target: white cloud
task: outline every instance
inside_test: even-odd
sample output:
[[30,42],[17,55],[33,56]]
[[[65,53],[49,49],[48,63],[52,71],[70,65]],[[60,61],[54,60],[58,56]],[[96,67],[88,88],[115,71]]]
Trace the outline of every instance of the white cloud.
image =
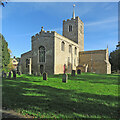
[[89,22],[91,23],[86,23],[85,26],[95,26],[104,24],[109,23],[118,22],[118,18],[116,17],[112,17],[114,18],[110,18],[99,21]]

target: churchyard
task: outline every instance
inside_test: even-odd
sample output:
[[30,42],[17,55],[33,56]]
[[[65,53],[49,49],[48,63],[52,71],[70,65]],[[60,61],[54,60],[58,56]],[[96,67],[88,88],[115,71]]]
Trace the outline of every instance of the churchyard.
[[94,73],[83,73],[78,75],[72,76],[69,73],[67,83],[62,82],[63,75],[48,75],[47,80],[43,80],[43,76],[25,75],[26,74],[18,75],[17,75],[16,79],[12,78],[3,78],[2,82],[3,90],[2,88],[3,99],[2,103],[4,108],[13,110],[25,116],[31,116],[34,118],[76,118],[80,117],[87,118],[115,118],[119,115],[117,115],[118,98],[118,75],[92,74]]

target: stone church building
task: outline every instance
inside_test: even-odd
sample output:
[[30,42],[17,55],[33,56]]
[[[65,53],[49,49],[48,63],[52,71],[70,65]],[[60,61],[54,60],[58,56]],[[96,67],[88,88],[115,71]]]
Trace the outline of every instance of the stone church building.
[[73,16],[71,19],[63,20],[63,35],[61,35],[54,31],[44,31],[43,27],[42,27],[40,32],[35,35],[31,37],[32,50],[25,53],[21,55],[21,72],[24,74],[39,74],[45,72],[49,74],[63,74],[64,72],[64,66],[66,69],[66,73],[71,73],[72,70],[80,70],[83,72],[92,72],[97,73],[110,74],[111,72],[111,66],[109,62],[109,57],[108,48],[104,50],[84,51],[84,24],[80,18],[78,17],[79,16],[75,17],[74,9],[73,11]]

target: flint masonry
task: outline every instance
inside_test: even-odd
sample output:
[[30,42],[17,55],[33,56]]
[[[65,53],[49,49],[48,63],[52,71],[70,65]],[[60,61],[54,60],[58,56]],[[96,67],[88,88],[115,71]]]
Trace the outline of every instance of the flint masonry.
[[66,66],[66,72],[70,74],[72,70],[80,70],[83,72],[90,72],[99,73],[110,74],[111,72],[111,66],[109,62],[109,57],[108,48],[103,50],[85,51],[84,50],[84,24],[82,20],[77,16],[78,17],[75,17],[75,13],[73,8],[73,16],[71,19],[63,20],[63,35],[61,35],[54,31],[44,31],[43,27],[42,27],[40,32],[35,35],[31,37],[32,50],[25,53],[21,55],[21,72],[24,74],[37,74],[41,73],[46,72],[49,74],[63,74],[64,72],[64,66]]

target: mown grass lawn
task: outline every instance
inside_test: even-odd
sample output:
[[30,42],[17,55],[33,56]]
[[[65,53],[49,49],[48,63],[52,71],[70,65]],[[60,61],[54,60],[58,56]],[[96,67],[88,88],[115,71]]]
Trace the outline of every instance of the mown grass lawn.
[[80,75],[75,76],[77,77],[73,77],[69,75],[69,78],[68,83],[62,83],[62,75],[51,75],[49,76],[47,81],[42,80],[42,77],[40,76],[25,75],[17,76],[17,79],[2,79],[3,87],[2,91],[3,95],[3,106],[11,109],[24,115],[28,114],[29,115],[38,118],[75,118],[79,117],[88,118],[115,118],[117,117],[118,95],[118,79],[119,75],[103,75],[97,74],[83,73]]

